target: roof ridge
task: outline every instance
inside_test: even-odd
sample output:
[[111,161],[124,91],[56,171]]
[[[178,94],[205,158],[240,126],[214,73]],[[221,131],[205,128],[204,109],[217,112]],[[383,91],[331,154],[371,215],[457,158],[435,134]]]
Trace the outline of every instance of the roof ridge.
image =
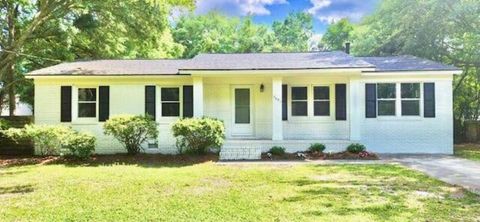
[[307,54],[318,53],[342,53],[346,54],[345,52],[341,51],[303,51],[300,51],[296,52],[255,52],[237,53],[232,52],[220,53],[201,53],[197,54],[197,56],[200,55],[237,55],[254,54],[296,54],[303,53]]

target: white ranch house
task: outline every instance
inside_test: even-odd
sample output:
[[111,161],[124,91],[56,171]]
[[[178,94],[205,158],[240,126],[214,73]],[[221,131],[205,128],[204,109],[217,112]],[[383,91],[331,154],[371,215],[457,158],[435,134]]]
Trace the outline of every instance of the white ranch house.
[[313,142],[325,143],[328,152],[344,150],[348,144],[356,142],[364,144],[370,151],[382,153],[453,153],[452,76],[462,72],[457,68],[410,56],[378,57],[355,57],[342,52],[313,52],[303,53],[201,54],[191,59],[179,60],[105,60],[65,63],[32,72],[27,76],[35,81],[35,124],[66,124],[78,130],[91,132],[98,137],[96,152],[101,154],[126,152],[116,140],[103,134],[102,125],[110,116],[121,114],[151,114],[159,124],[158,144],[145,144],[145,151],[151,153],[176,153],[175,140],[170,130],[172,123],[181,117],[214,117],[224,121],[226,129],[226,140],[220,155],[222,159],[258,159],[261,153],[276,145],[286,147],[289,152],[306,150]]

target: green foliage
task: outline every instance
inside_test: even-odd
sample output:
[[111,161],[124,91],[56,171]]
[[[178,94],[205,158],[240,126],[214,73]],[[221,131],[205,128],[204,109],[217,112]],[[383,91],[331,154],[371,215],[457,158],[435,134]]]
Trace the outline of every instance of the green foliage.
[[129,154],[135,154],[139,153],[142,148],[141,144],[152,138],[157,138],[159,133],[157,127],[158,125],[152,118],[144,116],[138,115],[120,115],[109,118],[111,119],[107,120],[103,126],[105,135],[110,135],[117,139],[121,143],[123,144]]
[[70,155],[85,159],[89,157],[94,151],[96,138],[92,135],[85,133],[78,132],[69,127],[62,125],[35,125],[31,124],[26,126],[23,128],[12,128],[1,131],[5,136],[15,141],[24,140],[32,140],[40,155]]
[[0,119],[0,130],[5,130],[11,127],[10,126],[10,125],[8,121],[4,119]]
[[76,133],[71,133],[65,140],[63,143],[63,147],[68,149],[70,152],[69,154],[73,156],[77,157],[81,159],[86,159],[90,157],[93,153],[95,150],[95,146],[96,140],[95,136],[92,135],[88,133],[80,132],[74,132]]
[[286,149],[284,147],[278,146],[274,146],[269,150],[269,154],[270,153],[273,155],[278,155],[276,156],[284,155],[286,153]]
[[305,12],[299,12],[295,13],[290,13],[284,21],[275,21],[272,25],[273,30],[281,48],[279,51],[300,52],[309,50],[309,41],[312,35],[313,23],[313,19],[311,15]]
[[315,144],[311,144],[308,150],[310,152],[318,152],[320,153],[324,151],[326,147],[325,146],[324,144],[318,143],[313,143]]
[[352,143],[354,144],[350,144],[347,148],[347,151],[351,153],[359,153],[366,150],[366,147],[364,145],[357,143]]
[[330,25],[321,40],[325,47],[326,48],[330,50],[340,50],[344,51],[345,49],[345,43],[351,41],[351,36],[354,29],[353,25],[350,23],[348,19],[344,18],[335,23]]
[[177,147],[180,153],[189,153],[202,154],[207,152],[211,148],[220,148],[223,144],[225,137],[225,132],[224,123],[219,120],[211,118],[204,117],[202,118],[189,118],[181,119],[174,123],[172,127],[172,131],[177,140]]
[[274,41],[273,34],[266,26],[253,24],[251,17],[241,19],[229,17],[214,11],[203,15],[196,15],[190,14],[182,17],[177,21],[173,31],[173,36],[176,42],[182,45],[185,49],[183,53],[183,57],[190,58],[200,53],[222,53],[245,52],[257,52],[270,51]]

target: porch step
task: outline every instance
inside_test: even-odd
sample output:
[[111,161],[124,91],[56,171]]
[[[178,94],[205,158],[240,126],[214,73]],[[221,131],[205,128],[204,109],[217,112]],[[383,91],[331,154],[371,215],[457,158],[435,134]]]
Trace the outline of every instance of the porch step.
[[325,144],[326,148],[326,152],[336,152],[344,150],[349,144],[354,142],[349,140],[284,140],[280,141],[264,140],[226,140],[221,150],[220,155],[220,160],[252,160],[261,159],[261,152],[267,152],[273,146],[280,146],[285,147],[287,152],[292,153],[307,150],[310,145],[317,142]]
[[245,147],[241,148],[227,147],[223,147],[221,150],[219,158],[221,159],[219,160],[256,160],[261,159],[261,149],[253,147]]

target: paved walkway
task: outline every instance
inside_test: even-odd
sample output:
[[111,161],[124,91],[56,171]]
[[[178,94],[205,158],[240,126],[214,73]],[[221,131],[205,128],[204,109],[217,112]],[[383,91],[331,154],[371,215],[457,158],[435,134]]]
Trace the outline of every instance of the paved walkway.
[[450,184],[458,185],[478,194],[480,194],[480,162],[473,161],[448,155],[405,155],[398,154],[394,155],[382,155],[382,160],[388,162],[396,162],[408,167],[422,172],[428,175]]
[[459,158],[449,155],[410,154],[381,154],[381,160],[366,161],[348,160],[331,160],[309,161],[234,161],[220,162],[218,163],[227,165],[232,164],[267,164],[271,165],[282,164],[353,164],[375,164],[398,163],[408,167],[422,172],[447,183],[461,186],[473,192],[480,194],[480,162]]

